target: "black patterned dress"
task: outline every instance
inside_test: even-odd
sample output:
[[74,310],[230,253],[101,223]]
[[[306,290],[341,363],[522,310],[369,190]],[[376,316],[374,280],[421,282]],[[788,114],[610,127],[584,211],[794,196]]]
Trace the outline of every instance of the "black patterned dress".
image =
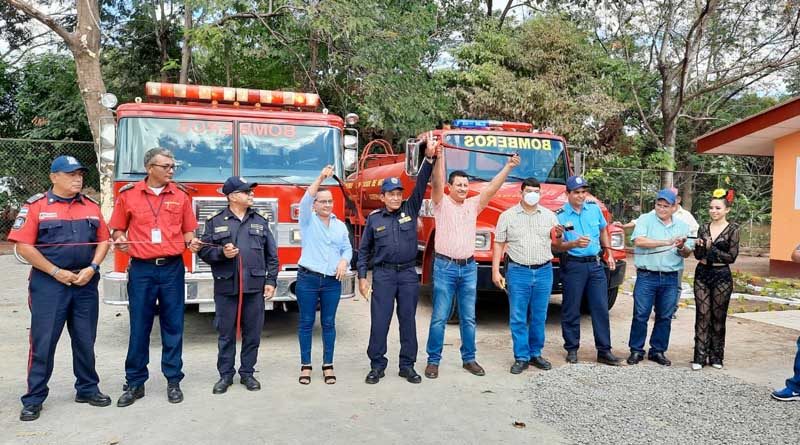
[[[706,264],[698,263],[694,279],[694,291],[696,306],[695,343],[693,363],[722,365],[724,354],[726,316],[733,288],[733,281],[729,265],[735,262],[739,249],[740,228],[738,224],[729,223],[709,246],[695,246],[694,256],[699,260],[705,260]],[[710,226],[708,222],[699,228],[698,239],[711,240]]]

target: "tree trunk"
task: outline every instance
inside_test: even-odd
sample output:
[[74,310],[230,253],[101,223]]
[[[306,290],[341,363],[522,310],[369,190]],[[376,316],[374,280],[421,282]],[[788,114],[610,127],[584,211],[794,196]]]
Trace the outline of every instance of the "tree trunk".
[[192,49],[189,34],[192,28],[192,8],[187,0],[184,5],[184,22],[183,39],[181,53],[181,65],[179,79],[179,83],[184,84],[188,84],[188,72],[192,53]]

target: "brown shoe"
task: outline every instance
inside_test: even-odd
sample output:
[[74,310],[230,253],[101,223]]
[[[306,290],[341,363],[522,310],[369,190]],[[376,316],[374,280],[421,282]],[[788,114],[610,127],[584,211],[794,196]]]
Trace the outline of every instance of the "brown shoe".
[[470,362],[469,363],[465,363],[462,367],[474,375],[479,376],[484,376],[485,374],[485,370],[476,362]]
[[424,373],[427,378],[431,379],[435,379],[439,376],[438,375],[439,366],[435,364],[428,364],[425,369]]

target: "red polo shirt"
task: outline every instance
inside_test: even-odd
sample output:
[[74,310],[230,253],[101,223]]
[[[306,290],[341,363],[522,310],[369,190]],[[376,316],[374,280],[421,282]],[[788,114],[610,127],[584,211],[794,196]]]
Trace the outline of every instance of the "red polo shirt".
[[[141,180],[131,188],[119,193],[108,226],[113,230],[127,231],[127,240],[135,242],[129,245],[129,253],[132,258],[149,259],[170,256],[180,255],[186,250],[183,234],[194,231],[198,225],[192,206],[190,197],[173,183],[168,183],[158,196]],[[157,228],[161,230],[161,243],[152,243],[152,231]]]

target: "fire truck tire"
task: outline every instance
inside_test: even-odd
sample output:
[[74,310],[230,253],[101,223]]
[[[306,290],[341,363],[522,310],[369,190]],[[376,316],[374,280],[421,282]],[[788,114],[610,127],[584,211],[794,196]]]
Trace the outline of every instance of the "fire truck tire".
[[[608,309],[611,310],[616,302],[619,289],[619,287],[608,288]],[[587,301],[585,294],[581,304],[581,314],[588,314],[590,313]]]

